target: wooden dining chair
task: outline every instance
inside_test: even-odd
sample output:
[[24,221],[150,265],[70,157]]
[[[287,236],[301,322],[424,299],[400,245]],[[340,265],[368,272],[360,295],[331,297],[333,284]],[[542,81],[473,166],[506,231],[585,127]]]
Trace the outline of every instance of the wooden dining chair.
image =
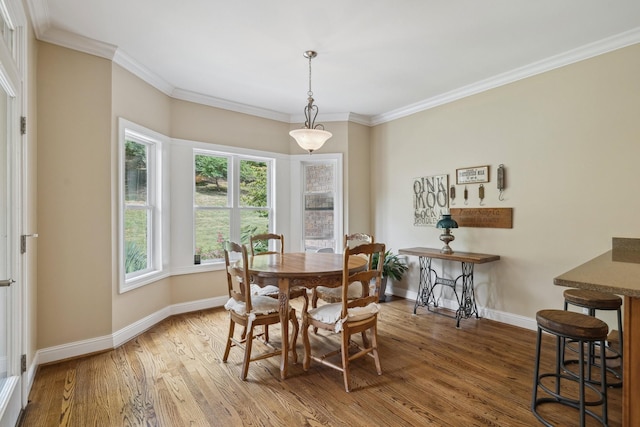
[[[380,288],[382,269],[385,253],[385,245],[381,243],[362,244],[352,249],[345,247],[344,256],[341,302],[325,304],[302,313],[303,322],[302,327],[303,342],[305,351],[303,365],[303,370],[308,371],[311,359],[343,372],[345,391],[350,392],[349,365],[351,361],[366,355],[373,357],[378,375],[382,375],[377,343],[377,318],[380,307],[376,290]],[[338,349],[323,355],[318,356],[311,353],[309,334],[309,327],[319,328],[341,334],[341,345]],[[374,253],[378,254],[380,261],[376,269],[370,269],[350,274],[349,269],[349,257],[359,255],[364,255],[371,257]],[[352,299],[348,297],[348,289],[350,284],[359,283],[365,291],[361,297]],[[350,338],[357,333],[362,333],[363,341],[361,346]],[[327,358],[341,354],[341,364],[333,363]],[[376,283],[373,294],[369,295],[369,284],[374,279]],[[371,338],[370,343],[365,338],[365,331],[371,331]],[[350,347],[356,347],[357,351],[353,353],[349,352]]]
[[284,235],[272,233],[265,233],[250,236],[250,250],[252,256],[268,254],[284,254]]
[[[284,254],[284,250],[285,244],[284,235],[272,233],[264,233],[250,236],[250,240],[251,256],[258,256],[274,254]],[[253,284],[251,287],[254,294],[266,296],[277,299],[279,298],[279,290],[276,278],[274,281],[269,283]],[[289,292],[289,299],[303,298],[303,311],[307,310],[309,301],[306,288],[300,287],[292,287]],[[268,337],[268,328],[266,331]]]
[[[282,351],[288,351],[288,349],[276,348],[269,343],[268,335],[264,333],[254,333],[255,326],[266,326],[280,323],[279,308],[279,301],[269,297],[251,294],[249,283],[247,247],[233,242],[226,242],[224,249],[228,287],[229,299],[225,306],[229,313],[230,322],[229,331],[223,358],[223,362],[227,361],[231,347],[237,346],[244,349],[244,357],[240,377],[242,381],[246,379],[250,362],[282,354]],[[297,363],[296,343],[299,326],[294,307],[288,312],[288,318],[293,326],[291,342],[292,360]],[[254,338],[263,337],[263,343],[270,347],[272,351],[266,351],[252,358],[252,345]],[[244,329],[240,338],[236,338],[234,334],[236,324],[241,325]],[[240,258],[234,262],[231,260]]]
[[[339,302],[341,300],[342,292],[341,287],[335,287],[319,286],[313,289],[311,301],[312,308],[317,308],[318,300],[322,300],[329,303]],[[343,245],[344,248],[352,248],[364,243],[374,243],[374,237],[371,235],[363,233],[353,233],[344,236]],[[349,298],[356,298],[362,295],[361,287],[356,282],[350,286],[348,294]],[[369,269],[371,266],[372,259],[369,259]]]

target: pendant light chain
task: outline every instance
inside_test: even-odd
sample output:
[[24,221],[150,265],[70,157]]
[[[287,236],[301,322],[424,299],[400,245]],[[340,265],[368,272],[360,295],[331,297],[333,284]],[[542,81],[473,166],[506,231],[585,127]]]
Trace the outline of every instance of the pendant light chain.
[[312,86],[312,68],[311,64],[312,56],[310,55],[308,56],[309,70],[309,86],[308,95],[311,99],[313,97]]
[[329,132],[324,130],[323,124],[316,124],[315,120],[318,114],[318,108],[314,103],[312,87],[312,71],[311,60],[317,56],[317,52],[309,50],[304,52],[303,56],[308,59],[309,73],[309,83],[307,104],[304,108],[304,112],[305,120],[303,128],[290,131],[289,133],[296,141],[300,147],[308,151],[310,154],[321,147],[327,139],[333,135]]

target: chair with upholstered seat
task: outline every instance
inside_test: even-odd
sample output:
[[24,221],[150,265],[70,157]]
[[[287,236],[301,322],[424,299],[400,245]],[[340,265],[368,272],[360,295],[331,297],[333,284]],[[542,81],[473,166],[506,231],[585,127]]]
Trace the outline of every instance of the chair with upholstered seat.
[[[340,302],[342,295],[341,287],[335,287],[319,286],[313,289],[311,303],[313,308],[317,307],[318,300],[321,300],[330,303]],[[361,233],[352,233],[344,236],[343,247],[346,248],[354,248],[354,247],[364,243],[374,243],[374,239],[372,235]],[[354,283],[349,289],[348,298],[356,298],[362,295],[361,285]],[[373,260],[369,257],[369,269]]]
[[[278,300],[265,296],[251,294],[248,269],[244,268],[248,265],[248,259],[246,246],[231,242],[225,242],[224,252],[229,297],[225,307],[229,312],[230,322],[229,331],[223,361],[227,361],[231,347],[236,346],[244,349],[244,357],[240,377],[242,381],[246,379],[250,362],[282,354],[282,351],[288,351],[288,349],[278,349],[270,345],[267,334],[254,334],[254,327],[259,326],[266,326],[280,323],[279,308]],[[291,344],[292,356],[294,363],[297,361],[296,342],[299,326],[295,311],[292,307],[287,315],[293,326]],[[252,344],[254,339],[263,336],[265,345],[271,346],[271,350],[256,356],[252,358]],[[234,333],[236,324],[243,326],[244,330],[240,338],[235,338]]]
[[[379,306],[377,292],[369,296],[369,285],[373,279],[376,283],[375,290],[380,289],[380,284],[385,253],[385,245],[380,243],[361,244],[353,249],[346,247],[344,251],[343,279],[341,288],[342,294],[340,302],[325,304],[302,313],[303,321],[302,332],[305,351],[303,369],[308,371],[311,359],[343,372],[345,391],[350,392],[349,365],[352,360],[368,355],[374,358],[377,374],[382,375],[377,343],[377,321]],[[320,356],[312,355],[308,331],[310,327],[318,328],[341,334],[341,344],[339,349]],[[370,269],[350,274],[349,267],[349,257],[363,255],[371,258],[374,253],[378,254],[380,261],[376,269]],[[348,289],[350,284],[357,284],[363,288],[363,294],[359,297],[351,299],[348,295]],[[354,334],[362,334],[363,342],[361,346],[351,339]],[[341,354],[341,364],[334,363],[328,358]],[[366,339],[366,331],[371,331],[371,341]],[[352,355],[349,351],[353,346],[358,350]]]

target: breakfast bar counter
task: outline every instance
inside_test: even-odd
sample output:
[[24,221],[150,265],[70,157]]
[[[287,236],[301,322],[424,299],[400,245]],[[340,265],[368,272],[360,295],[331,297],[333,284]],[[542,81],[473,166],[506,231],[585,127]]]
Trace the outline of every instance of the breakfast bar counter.
[[[623,385],[622,416],[623,426],[640,426],[640,407],[637,400],[640,395],[640,239],[623,239],[617,247],[615,237],[613,249],[559,276],[554,279],[554,285],[612,293],[624,296],[623,308],[624,312],[623,337],[624,346],[623,351]],[[626,245],[631,241],[637,245],[630,248]]]

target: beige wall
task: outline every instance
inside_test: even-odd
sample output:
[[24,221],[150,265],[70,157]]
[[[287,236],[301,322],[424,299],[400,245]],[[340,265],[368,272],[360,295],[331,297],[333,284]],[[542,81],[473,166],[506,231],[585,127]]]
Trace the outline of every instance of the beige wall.
[[[39,222],[40,238],[38,273],[41,277],[38,308],[38,349],[110,335],[172,305],[193,302],[227,295],[225,277],[222,271],[174,276],[122,294],[118,292],[117,234],[118,226],[117,199],[118,117],[124,118],[170,137],[287,154],[302,152],[287,134],[292,125],[170,98],[121,67],[107,60],[46,43],[40,43],[38,74],[38,104],[40,144],[39,184],[46,191],[38,193],[37,203],[48,212]],[[357,125],[354,132],[348,123],[335,122],[329,125],[335,137],[323,148],[323,152],[355,152],[354,159],[360,158],[366,149],[368,128]],[[367,185],[367,167],[358,166],[352,182],[359,187]],[[358,207],[362,205],[363,195],[358,195]],[[368,223],[358,216],[359,225]],[[356,141],[350,146],[349,137]]]
[[[435,228],[414,227],[412,220],[412,177],[446,174],[454,181],[456,168],[486,165],[491,166],[491,182],[486,185],[486,207],[514,207],[514,229],[459,228],[453,231],[457,239],[451,244],[454,250],[496,254],[503,258],[498,262],[476,267],[476,280],[479,305],[489,309],[530,318],[541,308],[561,308],[562,288],[552,285],[554,277],[608,250],[613,236],[640,237],[640,223],[637,218],[640,205],[636,187],[640,144],[640,45],[636,45],[514,83],[376,127],[372,130],[374,183],[373,207],[376,238],[395,248],[418,246],[441,247]],[[506,166],[508,187],[503,202],[497,200],[495,172],[500,163]],[[417,259],[413,258],[410,276],[394,287],[395,291],[417,290],[418,274]],[[479,207],[477,185],[469,185],[469,207]],[[455,207],[463,207],[462,186],[458,186]],[[447,266],[447,274],[455,274],[454,266]]]
[[[365,126],[344,122],[324,123],[334,135],[322,150],[345,154],[346,228],[350,231],[371,231],[391,248],[440,245],[436,229],[412,226],[411,180],[418,176],[447,173],[453,178],[456,168],[488,164],[493,172],[484,205],[514,207],[514,229],[460,229],[455,231],[454,249],[501,254],[502,261],[477,267],[476,278],[479,305],[494,311],[531,318],[538,308],[558,306],[562,289],[552,286],[553,277],[609,248],[611,236],[638,236],[640,227],[635,219],[640,203],[634,196],[634,172],[640,149],[638,142],[640,47],[633,46],[369,129]],[[107,60],[45,43],[37,44],[37,153],[30,160],[38,169],[38,251],[37,335],[37,349],[109,335],[173,304],[185,303],[225,295],[224,275],[219,272],[175,276],[121,295],[117,291],[114,244],[115,232],[117,117],[122,117],[172,137],[291,154],[302,153],[285,133],[296,126],[172,99]],[[495,187],[495,168],[502,162],[507,168],[506,201],[498,202]],[[393,284],[398,293],[416,290],[417,268],[414,259],[411,272],[402,283]],[[470,207],[478,206],[477,186],[470,186]]]
[[111,170],[109,161],[111,154],[111,62],[91,55],[85,55],[47,43],[38,43],[37,99],[38,217],[38,303],[37,324],[39,348],[100,336],[111,333],[112,282],[111,277]]
[[176,138],[273,152],[280,153],[289,153],[290,145],[288,133],[289,125],[284,123],[198,104],[181,100],[173,99],[171,115],[171,137]]
[[171,107],[170,98],[117,65],[112,64],[112,99],[111,132],[110,137],[111,149],[109,158],[103,159],[103,162],[110,162],[111,174],[110,181],[111,201],[111,220],[110,247],[103,249],[111,251],[112,297],[112,328],[110,332],[114,332],[170,305],[170,278],[159,281],[152,286],[144,286],[119,295],[118,271],[119,271],[117,248],[118,224],[118,184],[117,180],[118,162],[118,118],[123,118],[165,135],[170,135]]
[[354,123],[348,123],[348,151],[345,159],[346,191],[344,200],[348,200],[345,211],[345,234],[358,232],[373,233],[372,224],[370,220],[371,194],[370,176],[372,172],[370,160],[370,147],[371,129],[367,126]]

